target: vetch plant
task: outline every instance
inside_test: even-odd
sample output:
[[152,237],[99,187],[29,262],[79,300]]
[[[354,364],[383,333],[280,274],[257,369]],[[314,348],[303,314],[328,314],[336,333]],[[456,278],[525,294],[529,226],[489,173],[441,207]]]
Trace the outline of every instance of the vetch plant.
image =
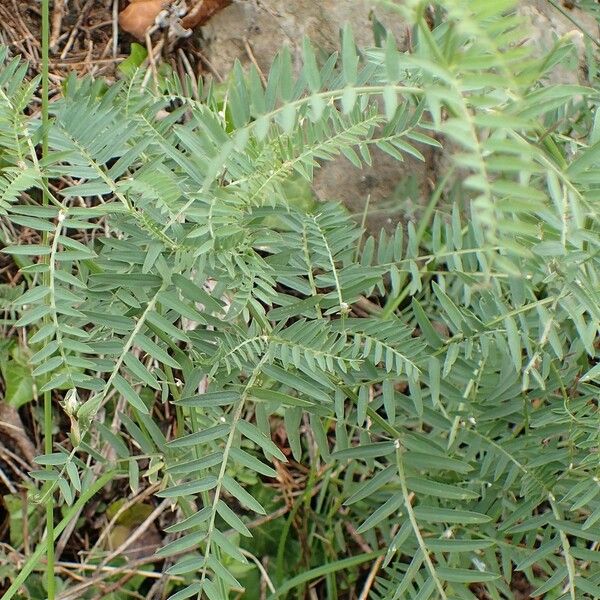
[[[51,103],[48,127],[26,113],[38,83],[25,81],[25,68],[3,50],[0,80],[0,204],[4,221],[40,232],[38,244],[7,243],[3,251],[19,259],[31,285],[15,303],[21,312],[14,326],[25,329],[40,393],[57,400],[71,423],[69,438],[60,438],[37,459],[38,499],[48,506],[48,540],[54,541],[102,485],[126,481],[133,492],[156,482],[156,497],[172,501],[174,519],[154,560],[164,562],[172,598],[228,598],[241,589],[256,557],[274,598],[321,579],[319,597],[342,598],[352,586],[374,598],[510,598],[516,571],[524,574],[534,596],[569,599],[600,597],[597,550],[600,539],[596,346],[599,320],[598,127],[595,80],[588,86],[546,84],[545,76],[574,50],[566,39],[539,59],[521,41],[525,34],[511,2],[439,0],[432,21],[424,3],[411,1],[398,8],[413,27],[412,48],[400,52],[390,34],[378,46],[359,51],[348,28],[343,31],[341,52],[321,62],[307,40],[302,71],[295,75],[289,50],[280,51],[263,86],[257,70],[235,67],[222,100],[210,85],[200,91],[201,102],[185,96],[178,80],[164,81],[161,93],[144,89],[141,74],[109,87],[102,82],[68,80],[62,98]],[[294,175],[310,181],[321,162],[342,155],[357,168],[371,163],[373,147],[397,158],[422,155],[423,146],[442,147],[450,159],[418,221],[371,238],[337,204],[318,204],[310,211],[287,201],[284,185]],[[306,461],[316,493],[297,501],[317,514],[308,534],[323,563],[284,573],[284,552],[294,512],[274,549],[275,568],[264,568],[246,541],[265,509],[265,494],[287,460]],[[3,597],[10,599],[33,570],[42,565],[39,547]],[[349,523],[363,549],[344,540],[343,524]],[[62,521],[52,530],[53,501],[62,509]],[[47,135],[48,149],[40,161],[35,146]],[[174,428],[162,426],[173,413]]]

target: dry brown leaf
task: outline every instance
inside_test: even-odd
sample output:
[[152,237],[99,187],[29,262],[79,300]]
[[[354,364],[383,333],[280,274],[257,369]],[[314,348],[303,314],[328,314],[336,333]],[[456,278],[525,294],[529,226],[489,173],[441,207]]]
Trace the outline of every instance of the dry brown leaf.
[[35,447],[29,438],[26,432],[18,412],[15,408],[0,400],[0,432],[10,439],[16,447],[19,453],[28,463],[32,464],[36,454]]
[[182,20],[182,26],[186,29],[193,29],[196,27],[204,25],[213,15],[230,4],[231,4],[232,0],[196,0],[195,3]]
[[[148,30],[154,25],[159,14],[172,3],[172,0],[130,0],[130,4],[119,14],[119,23],[122,29],[138,39],[143,41]],[[190,30],[203,25],[216,13],[230,4],[233,0],[191,0],[191,6],[186,15],[181,18],[180,25],[184,30]]]
[[140,40],[144,40],[146,33],[154,24],[158,15],[169,2],[164,0],[132,0],[130,4],[119,14],[119,23],[122,29]]
[[[121,556],[130,560],[141,559],[152,555],[161,546],[162,538],[155,524],[151,523],[143,533],[125,550]],[[108,549],[112,550],[119,547],[131,537],[134,531],[129,527],[121,525],[116,525],[111,531],[108,537]]]

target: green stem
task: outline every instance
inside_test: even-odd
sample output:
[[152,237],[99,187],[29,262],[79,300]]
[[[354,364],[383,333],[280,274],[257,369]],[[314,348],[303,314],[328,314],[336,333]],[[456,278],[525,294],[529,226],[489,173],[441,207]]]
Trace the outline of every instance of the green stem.
[[[302,500],[298,499],[294,504],[283,526],[278,543],[276,558],[276,563],[275,580],[279,586],[284,582],[285,560],[285,556],[286,542],[288,539],[291,527],[298,511],[302,505]],[[284,599],[286,594],[281,594]]]
[[[48,600],[54,600],[55,596],[55,589],[54,568],[55,556],[54,541],[55,537],[54,520],[54,498],[53,494],[49,494],[46,503],[46,561],[47,565],[46,576]],[[51,454],[52,450],[52,411],[51,392],[48,391],[44,393],[44,440],[45,454]],[[51,467],[47,467],[49,471],[52,471]]]
[[224,447],[221,467],[219,471],[213,498],[204,555],[204,563],[202,570],[200,581],[201,587],[198,594],[198,600],[201,600],[204,583],[207,577],[207,563],[211,552],[213,532],[215,528],[215,524],[217,512],[217,505],[220,499],[225,475],[228,464],[229,456],[235,437],[238,423],[242,416],[244,406],[250,390],[260,375],[262,369],[269,355],[265,354],[250,376],[247,382],[244,390],[234,410],[231,420],[231,428]]
[[[566,533],[562,530],[558,528],[560,538],[563,549],[563,554],[567,567],[569,596],[571,600],[576,600],[576,576],[577,576],[575,564],[571,552],[571,545]],[[549,494],[548,498],[555,519],[559,524],[563,519],[563,515],[553,494]]]
[[405,476],[401,444],[398,439],[396,443],[396,459],[400,485],[404,501],[406,511],[420,550],[423,556],[424,561],[437,589],[441,599],[447,600],[447,596],[444,589],[442,582],[429,555],[429,551],[420,530],[411,502],[410,494],[409,494]]
[[[68,510],[66,514],[53,531],[53,536],[48,538],[53,544],[70,523],[72,519],[76,517],[83,506],[101,489],[114,477],[116,471],[109,471],[103,475],[95,482],[84,490],[78,499]],[[44,553],[45,548],[45,544],[40,544],[29,558],[11,585],[2,597],[2,600],[11,600],[19,590],[31,573],[39,564]],[[47,568],[48,571],[53,574],[53,570]]]
[[[42,0],[42,77],[41,81],[42,87],[42,99],[41,114],[43,131],[42,136],[42,154],[44,159],[47,155],[48,151],[48,135],[49,113],[49,0]],[[47,192],[44,192],[44,198],[45,204],[48,201]]]
[[[42,12],[42,103],[41,111],[42,127],[42,157],[46,158],[48,154],[49,95],[49,0],[42,0],[41,8]],[[46,583],[48,600],[55,600],[55,588],[54,569],[55,555],[54,542],[55,538],[54,521],[54,497],[50,494],[46,501]],[[46,454],[51,454],[53,445],[52,436],[52,397],[50,391],[45,391],[44,396],[44,450]],[[44,185],[42,200],[44,206],[48,205],[49,201],[47,186]],[[47,468],[51,471],[51,465]],[[47,233],[43,236],[47,238]]]

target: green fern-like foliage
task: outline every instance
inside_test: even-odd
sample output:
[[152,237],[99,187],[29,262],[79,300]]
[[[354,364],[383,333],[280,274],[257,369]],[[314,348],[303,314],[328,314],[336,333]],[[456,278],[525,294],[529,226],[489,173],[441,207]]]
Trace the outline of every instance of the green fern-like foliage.
[[[598,120],[586,119],[599,103],[594,87],[545,85],[545,75],[572,50],[567,39],[541,59],[520,42],[525,34],[510,0],[439,0],[433,27],[423,2],[405,2],[398,8],[414,27],[411,51],[399,51],[390,35],[377,47],[358,51],[348,28],[343,32],[341,52],[320,65],[309,42],[305,42],[303,71],[296,77],[286,49],[276,57],[264,88],[257,72],[236,66],[222,103],[206,88],[201,102],[183,96],[176,81],[166,83],[167,94],[151,94],[137,78],[109,87],[89,81],[68,81],[63,98],[52,105],[49,157],[40,165],[35,150],[40,123],[24,114],[37,82],[25,83],[25,67],[5,59],[0,82],[0,208],[6,220],[45,233],[40,244],[7,246],[3,251],[23,258],[31,286],[15,303],[21,310],[16,326],[27,328],[35,377],[59,397],[72,422],[71,445],[39,458],[42,498],[55,493],[69,506],[109,465],[136,490],[144,479],[160,483],[159,498],[171,499],[178,515],[157,558],[168,560],[167,574],[184,578],[172,597],[222,599],[243,586],[235,575],[249,557],[238,540],[252,535],[251,521],[267,512],[247,478],[272,479],[288,455],[272,439],[269,423],[275,417],[283,422],[292,457],[301,461],[307,445],[299,424],[308,426],[312,451],[336,471],[330,480],[357,532],[375,552],[339,560],[282,585],[271,597],[318,577],[373,562],[373,598],[473,598],[478,590],[495,599],[510,598],[513,571],[522,571],[538,596],[569,599],[600,597],[597,550],[600,539],[596,341],[600,312],[598,245]],[[423,145],[442,146],[451,161],[420,222],[369,238],[337,204],[318,204],[310,213],[286,201],[284,184],[292,174],[310,180],[322,161],[341,155],[360,169],[376,147],[401,161],[407,155],[421,157]],[[166,435],[157,417],[167,409],[177,414],[177,430]],[[352,309],[367,298],[382,303],[367,315]],[[41,207],[34,191],[47,185],[51,204]],[[335,579],[328,579],[327,597],[336,598]],[[164,116],[174,98],[180,106]]]

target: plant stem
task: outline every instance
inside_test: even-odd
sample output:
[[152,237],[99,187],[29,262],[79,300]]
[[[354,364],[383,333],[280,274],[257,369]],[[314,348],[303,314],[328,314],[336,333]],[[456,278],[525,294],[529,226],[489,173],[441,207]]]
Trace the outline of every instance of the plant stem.
[[[204,554],[204,563],[202,570],[200,582],[201,586],[198,595],[198,600],[201,600],[204,584],[207,577],[207,563],[211,552],[213,533],[215,526],[217,511],[217,505],[220,499],[229,458],[230,453],[234,442],[237,426],[242,416],[244,406],[250,390],[258,378],[264,365],[268,357],[266,353],[249,377],[244,390],[234,410],[231,420],[231,427],[230,432],[225,443],[222,462],[213,496],[211,514],[208,526],[208,531],[206,539],[206,546]],[[222,580],[219,578],[218,582],[220,586],[224,586]],[[227,593],[223,588],[222,593]]]
[[[99,479],[83,490],[81,495],[75,503],[69,508],[64,517],[57,525],[53,533],[52,541],[52,545],[69,524],[72,519],[78,515],[82,507],[101,489],[115,476],[115,471],[111,470],[100,477]],[[37,566],[41,560],[44,552],[44,545],[40,544],[29,558],[11,585],[2,597],[2,600],[11,600],[19,590],[31,573]],[[53,570],[48,569],[51,574]]]
[[[46,157],[48,153],[49,94],[49,0],[42,0],[42,89],[42,158]],[[46,583],[48,600],[54,600],[55,594],[54,563],[55,559],[54,540],[55,536],[54,529],[54,497],[50,494],[46,501]],[[50,391],[45,391],[44,396],[44,452],[49,455],[52,451],[52,399]],[[43,190],[42,202],[45,207],[49,203],[47,184]]]
[[[42,85],[42,101],[41,112],[43,132],[42,137],[42,152],[44,158],[48,151],[48,133],[47,128],[49,121],[49,27],[49,0],[42,0],[42,77],[41,81]],[[48,193],[45,189],[44,194],[44,203],[48,203]]]
[[[51,493],[46,500],[46,546],[47,568],[46,575],[48,600],[54,600],[55,594],[54,563],[55,559],[54,544],[54,497]],[[52,451],[52,415],[51,392],[44,392],[44,438],[45,454],[50,454]],[[51,466],[47,469],[51,472]]]
[[408,491],[404,469],[402,451],[401,446],[399,441],[397,441],[396,458],[399,480],[406,511],[424,561],[437,589],[441,599],[447,600],[447,596],[444,589],[442,582],[437,573],[434,565],[429,555],[429,551],[420,530],[411,502],[410,495]]

